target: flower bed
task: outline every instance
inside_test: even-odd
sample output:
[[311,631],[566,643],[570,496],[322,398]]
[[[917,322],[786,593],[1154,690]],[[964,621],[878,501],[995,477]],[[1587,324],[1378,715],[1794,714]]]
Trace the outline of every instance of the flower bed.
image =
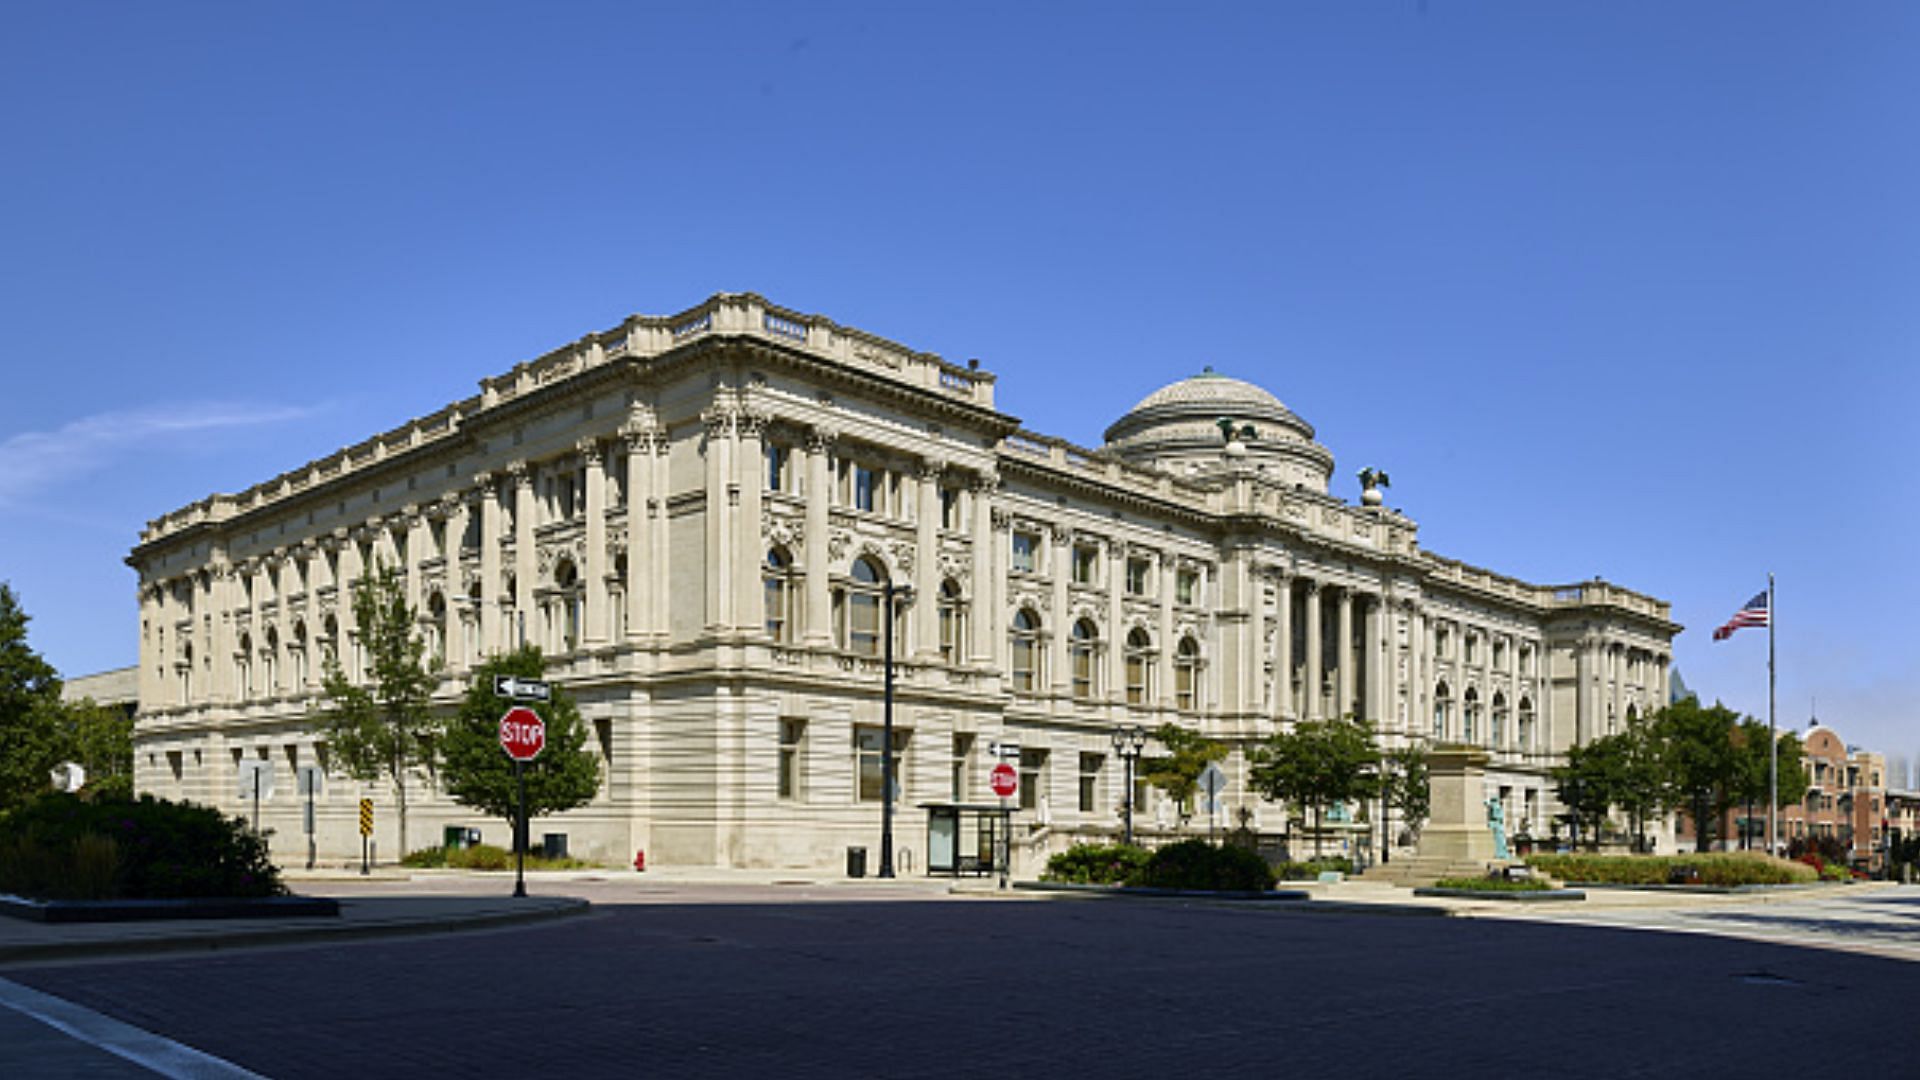
[[1728,887],[1805,884],[1818,880],[1819,874],[1810,866],[1753,852],[1711,852],[1669,856],[1568,854],[1528,856],[1527,864],[1559,880],[1578,883],[1646,886],[1689,885]]

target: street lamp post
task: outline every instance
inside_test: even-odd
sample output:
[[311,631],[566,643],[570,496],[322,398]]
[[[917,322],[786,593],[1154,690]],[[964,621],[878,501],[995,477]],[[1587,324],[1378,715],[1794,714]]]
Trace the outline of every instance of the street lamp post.
[[910,603],[913,591],[911,586],[895,586],[890,578],[883,586],[884,621],[883,628],[883,667],[882,796],[882,834],[878,878],[891,879],[895,877],[893,853],[894,754],[893,724],[895,602]]
[[1125,797],[1123,801],[1124,833],[1125,843],[1130,846],[1134,843],[1133,824],[1134,784],[1134,765],[1143,750],[1146,740],[1146,734],[1142,728],[1134,725],[1125,725],[1112,732],[1111,741],[1116,753],[1125,762]]

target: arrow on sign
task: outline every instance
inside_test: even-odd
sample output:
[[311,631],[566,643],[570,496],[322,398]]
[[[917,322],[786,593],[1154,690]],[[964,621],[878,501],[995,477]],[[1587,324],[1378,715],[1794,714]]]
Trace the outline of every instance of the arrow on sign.
[[548,682],[509,675],[496,675],[494,681],[494,692],[496,696],[520,700],[532,700],[544,702],[551,700],[551,687]]

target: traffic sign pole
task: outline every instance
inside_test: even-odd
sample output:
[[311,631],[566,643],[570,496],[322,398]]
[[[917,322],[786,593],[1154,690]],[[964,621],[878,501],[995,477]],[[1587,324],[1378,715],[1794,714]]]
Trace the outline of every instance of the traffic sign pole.
[[524,861],[527,842],[527,826],[526,793],[524,777],[524,762],[517,756],[514,760],[514,767],[518,805],[518,820],[516,830],[516,883],[513,895],[517,898],[523,898],[527,895],[524,882]]

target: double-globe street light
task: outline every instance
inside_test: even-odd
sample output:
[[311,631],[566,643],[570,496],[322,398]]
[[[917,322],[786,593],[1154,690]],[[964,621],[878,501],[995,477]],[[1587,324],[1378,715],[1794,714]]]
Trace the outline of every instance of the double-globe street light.
[[1125,725],[1113,731],[1111,739],[1115,752],[1125,763],[1125,796],[1123,800],[1124,833],[1125,843],[1130,847],[1133,843],[1134,773],[1135,763],[1143,751],[1147,738],[1146,732],[1136,725]]
[[883,879],[894,879],[893,834],[893,806],[895,794],[893,721],[894,682],[894,652],[896,605],[911,603],[913,595],[912,586],[894,584],[890,578],[883,586],[884,621],[883,630],[883,721],[881,757],[882,765],[882,829],[879,867],[876,876]]

